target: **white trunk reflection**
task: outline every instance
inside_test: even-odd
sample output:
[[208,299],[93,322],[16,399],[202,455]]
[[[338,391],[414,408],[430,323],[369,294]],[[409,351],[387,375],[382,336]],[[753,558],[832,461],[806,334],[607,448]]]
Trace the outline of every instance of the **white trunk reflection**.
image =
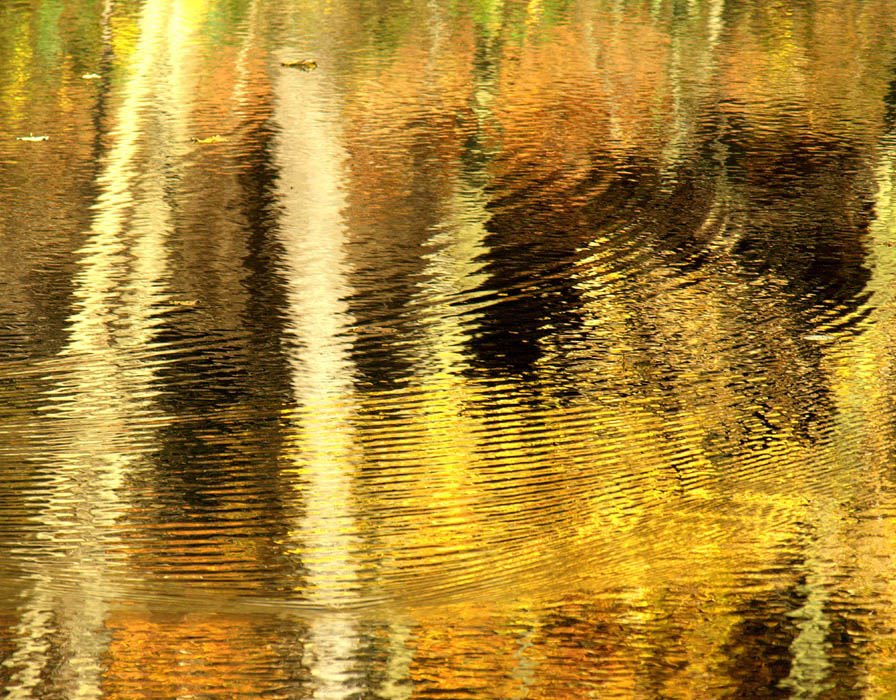
[[349,614],[332,610],[355,601],[359,575],[354,557],[358,549],[356,510],[353,503],[354,447],[352,422],[353,364],[348,352],[352,322],[346,300],[351,292],[344,246],[348,234],[341,214],[344,207],[343,164],[347,157],[339,138],[337,108],[329,103],[325,72],[310,73],[284,68],[275,83],[276,116],[281,132],[275,159],[280,173],[280,236],[284,251],[289,304],[287,326],[294,334],[294,344],[289,356],[297,413],[293,416],[294,442],[290,458],[295,467],[299,516],[290,535],[305,572],[303,596],[322,611],[309,622],[305,662],[313,677],[315,698],[343,698],[358,692],[352,679],[352,667],[360,640],[356,624]]
[[126,446],[129,429],[153,416],[154,370],[144,358],[145,349],[154,334],[154,316],[171,301],[167,288],[169,270],[165,244],[172,225],[165,161],[181,149],[186,140],[181,116],[189,112],[190,90],[181,67],[190,32],[182,3],[175,0],[148,0],[141,13],[131,74],[124,88],[111,135],[112,144],[96,182],[99,192],[89,236],[80,252],[80,266],[74,280],[75,311],[69,320],[69,340],[58,361],[47,367],[55,374],[54,413],[47,422],[46,433],[37,437],[40,460],[48,465],[47,489],[35,495],[41,510],[40,528],[53,547],[52,555],[35,560],[34,583],[26,597],[14,635],[14,650],[5,663],[13,669],[8,698],[32,698],[49,682],[56,697],[101,698],[101,682],[108,637],[105,626],[115,549],[129,505],[122,498],[125,475],[139,466],[143,456]]

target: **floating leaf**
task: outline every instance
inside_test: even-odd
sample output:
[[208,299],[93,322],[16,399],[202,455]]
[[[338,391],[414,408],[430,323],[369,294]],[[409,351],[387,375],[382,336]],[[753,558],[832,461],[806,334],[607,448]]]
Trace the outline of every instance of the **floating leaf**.
[[223,142],[227,140],[226,137],[219,135],[215,135],[210,137],[199,139],[201,138],[193,137],[190,140],[195,143],[202,144],[207,144]]
[[28,136],[22,136],[16,137],[16,140],[32,142],[47,141],[49,137],[47,135],[35,136],[34,137],[33,133]]
[[302,59],[297,61],[287,62],[281,62],[281,66],[297,68],[304,71],[310,71],[317,68],[317,62],[313,59]]
[[94,73],[88,73],[81,75],[82,79],[89,80],[93,80],[101,78],[102,77],[98,74]]

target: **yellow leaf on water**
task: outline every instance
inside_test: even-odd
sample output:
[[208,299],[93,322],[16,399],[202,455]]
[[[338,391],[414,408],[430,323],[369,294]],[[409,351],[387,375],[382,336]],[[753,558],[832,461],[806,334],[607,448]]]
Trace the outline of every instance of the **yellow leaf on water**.
[[302,59],[297,61],[285,62],[281,62],[281,66],[297,68],[304,71],[310,71],[317,68],[317,62],[313,59]]
[[205,138],[201,138],[194,137],[190,139],[192,142],[200,144],[207,144],[223,142],[227,140],[226,137],[219,135],[215,135],[210,137]]

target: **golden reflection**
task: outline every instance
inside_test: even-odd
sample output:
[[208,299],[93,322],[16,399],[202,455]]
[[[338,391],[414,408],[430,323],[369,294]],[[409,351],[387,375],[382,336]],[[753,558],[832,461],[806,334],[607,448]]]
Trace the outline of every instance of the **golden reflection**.
[[[291,624],[268,622],[261,636],[255,619],[212,611],[205,613],[190,612],[148,615],[140,611],[118,610],[109,616],[107,623],[110,639],[108,654],[114,661],[104,677],[104,697],[115,700],[136,699],[156,700],[176,693],[182,697],[206,697],[255,698],[269,694],[275,696],[285,687],[300,690],[309,680],[294,648],[294,631]],[[268,673],[260,674],[258,669],[270,669]]]
[[2,103],[4,114],[4,121],[20,131],[30,116],[26,111],[27,101],[27,88],[30,75],[29,66],[34,62],[32,24],[24,21],[13,22],[13,36],[8,36],[7,43],[4,51],[6,64],[3,75],[2,92]]

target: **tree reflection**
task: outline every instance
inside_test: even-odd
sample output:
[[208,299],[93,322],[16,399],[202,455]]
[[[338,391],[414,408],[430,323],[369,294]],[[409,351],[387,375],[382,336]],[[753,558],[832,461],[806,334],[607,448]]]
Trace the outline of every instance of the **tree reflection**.
[[[61,4],[32,0],[0,9],[4,70],[0,114],[10,134],[29,123],[63,126],[45,143],[1,142],[6,229],[0,353],[19,359],[5,367],[4,515],[16,596],[3,617],[4,684],[25,695],[379,696],[855,697],[887,688],[892,676],[892,550],[894,178],[892,40],[886,24],[893,2],[772,4],[707,2],[292,3],[280,0]],[[313,56],[320,68],[306,73],[281,68],[298,55]],[[57,175],[68,159],[80,162],[71,190]],[[96,65],[104,79],[88,85],[78,75]]]

